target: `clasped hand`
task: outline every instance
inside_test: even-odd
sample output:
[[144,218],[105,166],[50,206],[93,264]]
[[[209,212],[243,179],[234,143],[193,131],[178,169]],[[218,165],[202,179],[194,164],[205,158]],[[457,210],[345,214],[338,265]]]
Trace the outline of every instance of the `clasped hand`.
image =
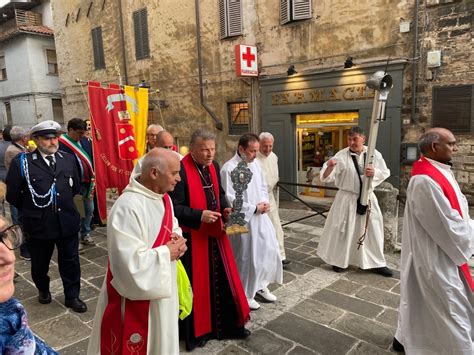
[[187,249],[186,243],[186,239],[179,235],[175,233],[171,233],[171,240],[165,244],[170,249],[170,259],[171,261],[176,260],[183,256]]

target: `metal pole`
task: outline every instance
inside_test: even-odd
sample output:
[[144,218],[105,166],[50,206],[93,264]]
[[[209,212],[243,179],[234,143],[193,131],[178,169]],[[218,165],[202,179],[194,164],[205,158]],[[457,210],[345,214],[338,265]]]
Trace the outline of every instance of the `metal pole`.
[[[364,170],[369,166],[373,166],[375,158],[375,148],[377,140],[378,129],[379,123],[385,119],[385,110],[387,98],[391,88],[392,88],[392,79],[390,75],[386,74],[382,71],[378,71],[366,82],[367,86],[371,89],[377,90],[374,99],[374,103],[370,125],[369,138],[367,149],[367,157]],[[368,205],[369,193],[373,178],[374,177],[365,177],[363,183],[360,200],[361,205],[366,207]]]

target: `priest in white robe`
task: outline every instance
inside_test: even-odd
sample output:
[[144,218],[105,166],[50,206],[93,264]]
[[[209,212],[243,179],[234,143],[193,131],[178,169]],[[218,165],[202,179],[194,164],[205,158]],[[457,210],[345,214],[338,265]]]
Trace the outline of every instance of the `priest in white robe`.
[[401,294],[398,329],[394,341],[394,350],[403,352],[403,346],[407,354],[433,354],[470,355],[474,354],[474,303],[472,278],[467,263],[474,251],[474,222],[469,216],[468,204],[455,179],[449,163],[453,153],[457,151],[455,136],[450,131],[440,128],[433,128],[423,134],[419,144],[423,157],[414,164],[411,178],[409,182],[403,224],[401,262]]
[[[323,165],[320,174],[320,178],[323,183],[334,183],[338,190],[328,215],[318,248],[317,254],[328,264],[332,265],[334,271],[341,272],[350,265],[357,266],[362,269],[368,269],[383,276],[389,277],[393,274],[391,270],[387,268],[383,250],[384,236],[383,217],[375,195],[373,189],[391,175],[380,152],[375,151],[374,165],[364,169],[366,157],[365,135],[361,127],[352,127],[348,134],[348,147],[337,152],[335,156]],[[365,215],[357,214],[357,205],[363,180],[370,176],[374,176],[369,191],[369,209]],[[358,249],[359,238],[363,236],[367,223],[367,228],[363,245]]]
[[269,291],[267,286],[271,283],[282,283],[282,264],[274,227],[268,215],[270,208],[268,193],[265,181],[260,164],[256,159],[259,148],[259,138],[254,134],[245,134],[239,139],[238,150],[234,157],[223,165],[221,172],[222,187],[225,191],[229,205],[233,205],[235,198],[235,192],[231,178],[231,173],[243,159],[248,163],[248,167],[252,173],[252,178],[246,190],[243,194],[243,206],[241,212],[245,214],[245,219],[249,233],[230,235],[230,241],[244,290],[251,309],[256,310],[261,306],[254,298],[257,293],[264,302],[274,302],[278,298]]
[[179,354],[178,318],[179,312],[176,272],[176,259],[183,255],[186,250],[186,240],[181,237],[181,230],[173,213],[172,201],[165,192],[172,191],[179,180],[180,163],[177,153],[157,147],[149,152],[143,160],[142,173],[134,176],[125,190],[115,203],[109,215],[107,230],[107,242],[109,254],[109,268],[98,302],[93,329],[88,348],[88,354],[130,353],[143,355],[150,354]]
[[262,170],[267,186],[267,190],[269,198],[270,207],[269,216],[275,229],[276,235],[279,244],[281,260],[284,266],[290,263],[290,261],[286,259],[286,255],[284,245],[284,233],[279,215],[278,206],[279,205],[278,190],[277,184],[279,180],[278,159],[277,155],[273,151],[274,138],[272,134],[268,132],[263,132],[259,135],[260,143],[259,151],[257,154],[257,160],[261,163]]

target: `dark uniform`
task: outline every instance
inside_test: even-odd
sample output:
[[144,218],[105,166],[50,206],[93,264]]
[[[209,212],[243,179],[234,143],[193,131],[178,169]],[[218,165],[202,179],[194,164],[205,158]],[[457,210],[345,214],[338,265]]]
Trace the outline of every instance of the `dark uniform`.
[[[33,280],[40,293],[49,293],[49,287],[50,279],[48,275],[50,261],[55,244],[58,250],[58,263],[60,275],[63,283],[65,298],[69,300],[78,298],[80,290],[80,267],[78,251],[78,232],[80,228],[80,217],[73,202],[73,196],[79,193],[80,187],[80,178],[75,157],[63,151],[59,151],[54,154],[56,164],[55,171],[46,163],[38,150],[31,153],[18,155],[12,162],[6,178],[7,190],[7,201],[21,211],[23,216],[23,229],[28,238],[29,248],[31,255],[31,271]],[[22,156],[26,157],[30,183],[37,195],[44,195],[49,191],[53,183],[56,182],[56,193],[53,203],[46,207],[42,208],[35,205],[28,185],[25,170],[22,166]],[[36,204],[43,207],[50,199],[35,197]]]

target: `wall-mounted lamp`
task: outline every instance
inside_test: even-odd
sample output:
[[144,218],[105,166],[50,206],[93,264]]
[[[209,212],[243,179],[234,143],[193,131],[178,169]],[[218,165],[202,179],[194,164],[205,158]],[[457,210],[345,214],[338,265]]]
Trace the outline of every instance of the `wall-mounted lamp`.
[[344,68],[352,68],[354,66],[353,59],[352,57],[347,57],[344,63]]
[[299,73],[296,70],[294,65],[290,65],[288,68],[287,73],[288,77],[289,76]]

